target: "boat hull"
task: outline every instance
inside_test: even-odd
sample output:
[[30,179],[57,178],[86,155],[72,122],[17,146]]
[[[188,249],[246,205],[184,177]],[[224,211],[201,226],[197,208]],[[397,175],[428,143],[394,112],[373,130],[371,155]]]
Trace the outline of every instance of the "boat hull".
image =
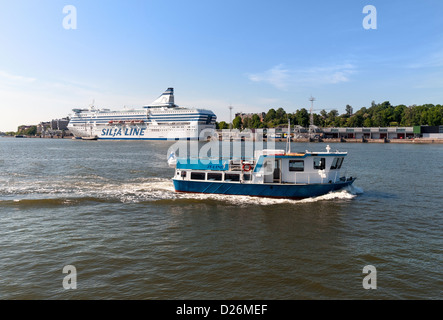
[[173,181],[176,192],[199,193],[213,194],[238,195],[278,198],[301,199],[320,196],[328,193],[332,191],[339,190],[352,184],[356,178],[335,183],[321,184],[261,184],[239,183],[235,183],[204,181],[174,180]]

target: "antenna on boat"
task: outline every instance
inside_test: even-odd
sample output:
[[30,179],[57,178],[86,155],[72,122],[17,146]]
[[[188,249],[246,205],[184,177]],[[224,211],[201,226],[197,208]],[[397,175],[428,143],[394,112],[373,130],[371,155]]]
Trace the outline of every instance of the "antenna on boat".
[[291,146],[290,137],[291,133],[290,126],[290,119],[288,119],[288,127],[287,142],[286,151],[287,149],[286,153],[291,153]]
[[314,129],[314,123],[313,110],[313,106],[314,102],[316,99],[311,95],[310,99],[308,100],[311,102],[310,115],[310,124],[309,129],[310,137],[312,136],[312,132]]
[[230,111],[230,123],[229,128],[231,131],[233,126],[232,123],[232,112],[233,106],[229,106],[228,108]]

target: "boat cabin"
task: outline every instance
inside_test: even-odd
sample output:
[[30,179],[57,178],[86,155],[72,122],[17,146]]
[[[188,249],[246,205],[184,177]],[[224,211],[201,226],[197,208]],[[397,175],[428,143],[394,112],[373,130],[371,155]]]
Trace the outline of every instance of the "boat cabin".
[[328,145],[327,152],[317,153],[308,152],[294,153],[287,153],[283,150],[266,150],[256,151],[253,159],[202,159],[178,158],[174,164],[176,169],[175,172],[174,180],[197,181],[254,184],[320,184],[335,183],[346,180],[345,175],[341,174],[342,165],[347,152],[331,152]]

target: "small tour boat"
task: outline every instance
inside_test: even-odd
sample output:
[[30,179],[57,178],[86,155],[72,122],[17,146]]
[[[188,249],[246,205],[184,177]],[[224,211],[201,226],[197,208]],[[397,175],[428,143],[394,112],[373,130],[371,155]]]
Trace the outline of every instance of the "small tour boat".
[[83,140],[87,140],[91,141],[98,140],[98,136],[84,136],[80,138]]
[[171,167],[175,167],[175,172],[173,180],[175,191],[180,192],[237,195],[298,199],[320,196],[329,192],[343,188],[352,184],[356,179],[342,174],[343,162],[348,152],[331,151],[328,144],[325,152],[308,152],[293,153],[283,150],[271,150],[267,149],[255,152],[253,159],[205,159],[177,158],[174,153],[170,154],[168,162]]

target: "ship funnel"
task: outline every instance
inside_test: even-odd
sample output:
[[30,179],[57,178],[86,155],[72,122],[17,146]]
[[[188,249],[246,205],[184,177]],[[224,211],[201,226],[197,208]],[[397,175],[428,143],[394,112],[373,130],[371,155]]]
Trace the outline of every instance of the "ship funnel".
[[146,107],[150,108],[151,107],[173,107],[175,106],[174,101],[174,89],[172,88],[168,88],[165,92],[154,101]]

